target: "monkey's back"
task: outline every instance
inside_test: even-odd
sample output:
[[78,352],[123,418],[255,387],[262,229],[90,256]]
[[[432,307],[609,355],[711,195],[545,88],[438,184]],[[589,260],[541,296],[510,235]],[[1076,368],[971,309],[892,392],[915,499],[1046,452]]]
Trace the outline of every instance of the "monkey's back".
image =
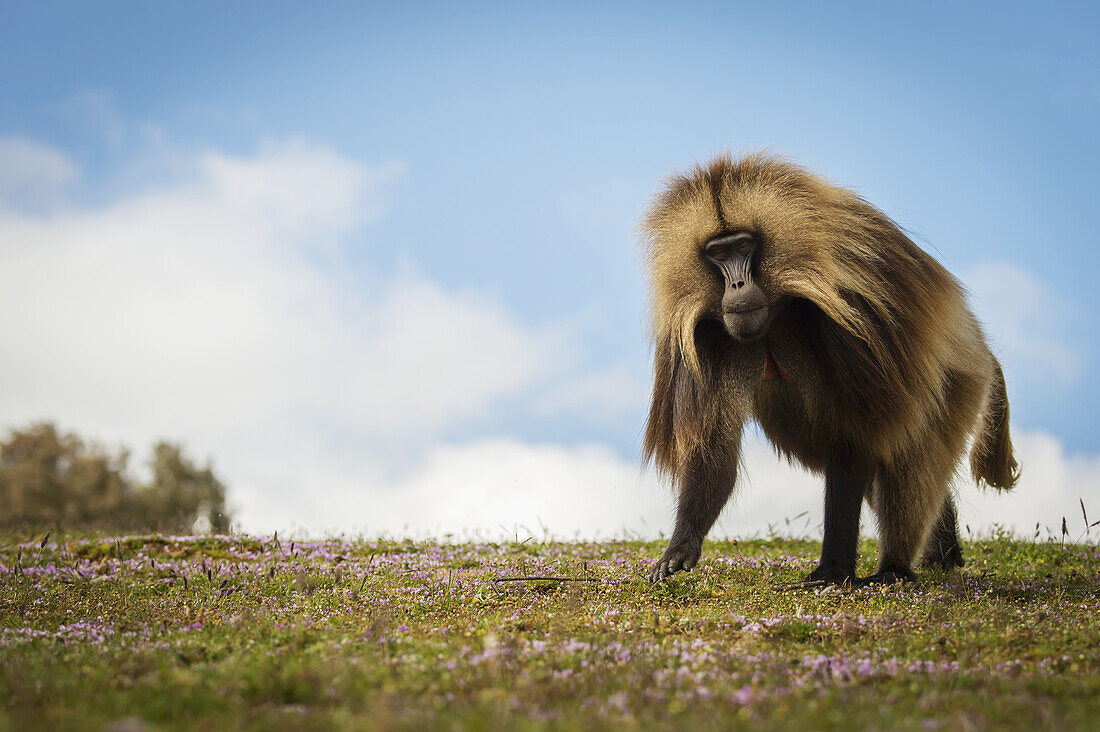
[[[939,343],[941,356],[928,391],[898,395],[897,386],[881,382],[868,386],[869,374],[853,379],[851,369],[845,372],[850,388],[836,382],[838,367],[820,344],[821,313],[807,301],[795,301],[779,316],[762,350],[759,367],[729,375],[729,382],[744,380],[754,383],[751,414],[777,449],[815,471],[824,471],[831,451],[841,446],[867,451],[879,464],[892,464],[899,455],[926,448],[930,441],[943,444],[957,457],[973,428],[989,386],[992,361],[977,323],[964,307],[958,319],[942,323],[946,341],[966,344],[956,350]],[[771,358],[786,378],[763,379],[767,358]],[[911,348],[936,348],[935,344],[910,343]]]

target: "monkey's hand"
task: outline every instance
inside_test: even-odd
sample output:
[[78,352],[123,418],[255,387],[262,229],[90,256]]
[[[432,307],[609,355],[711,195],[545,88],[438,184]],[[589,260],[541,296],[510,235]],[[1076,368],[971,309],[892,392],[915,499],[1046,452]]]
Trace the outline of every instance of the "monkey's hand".
[[701,541],[690,540],[678,540],[674,539],[664,553],[661,559],[654,567],[649,577],[650,583],[656,583],[661,581],[678,571],[691,571],[700,558],[702,546]]

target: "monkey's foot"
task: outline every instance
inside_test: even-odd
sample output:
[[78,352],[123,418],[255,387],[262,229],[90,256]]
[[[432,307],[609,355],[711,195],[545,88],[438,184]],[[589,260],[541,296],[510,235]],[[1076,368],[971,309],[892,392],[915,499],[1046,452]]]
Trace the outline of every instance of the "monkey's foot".
[[854,587],[864,587],[874,585],[890,585],[902,582],[916,580],[916,576],[911,570],[896,568],[890,568],[888,569],[881,569],[874,574],[867,577],[857,579],[854,583]]
[[957,567],[963,567],[965,563],[958,542],[953,542],[948,546],[929,546],[922,559],[921,566],[926,567],[938,568],[947,573]]
[[661,581],[678,571],[690,571],[697,564],[701,554],[701,544],[679,543],[668,547],[659,562],[654,566],[649,577],[650,583],[656,583]]
[[784,591],[813,590],[830,586],[851,587],[855,580],[854,569],[848,570],[832,564],[820,564],[817,568],[807,575],[804,581],[776,586],[775,590]]
[[822,563],[806,577],[804,584],[811,586],[844,585],[852,583],[855,579],[854,568],[846,568],[832,563]]

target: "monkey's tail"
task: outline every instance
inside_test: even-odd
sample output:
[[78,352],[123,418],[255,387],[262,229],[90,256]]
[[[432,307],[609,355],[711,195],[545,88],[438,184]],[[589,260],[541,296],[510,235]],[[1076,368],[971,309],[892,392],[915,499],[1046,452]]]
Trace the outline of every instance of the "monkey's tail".
[[984,411],[980,419],[979,429],[970,456],[971,471],[976,481],[1001,489],[1010,489],[1016,484],[1020,473],[1014,455],[1009,433],[1009,406],[1004,377],[1000,364],[993,358],[994,373]]

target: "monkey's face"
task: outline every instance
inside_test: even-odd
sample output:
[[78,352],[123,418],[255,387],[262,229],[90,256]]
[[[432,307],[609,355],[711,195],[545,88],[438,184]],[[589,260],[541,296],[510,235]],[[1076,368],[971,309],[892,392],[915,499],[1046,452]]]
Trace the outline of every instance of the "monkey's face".
[[720,274],[724,283],[720,315],[727,331],[733,339],[743,342],[752,341],[764,335],[770,322],[771,308],[767,294],[754,276],[754,262],[760,250],[760,239],[750,232],[740,231],[730,234],[725,234],[707,241],[703,249],[703,256]]

